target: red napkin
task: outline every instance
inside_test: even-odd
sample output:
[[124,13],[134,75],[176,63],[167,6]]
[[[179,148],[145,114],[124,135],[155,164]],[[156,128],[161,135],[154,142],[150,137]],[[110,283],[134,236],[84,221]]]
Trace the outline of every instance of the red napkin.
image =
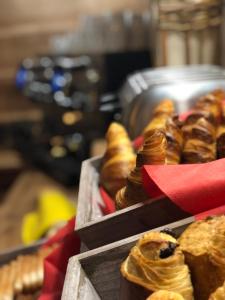
[[57,234],[46,243],[43,247],[59,243],[59,246],[55,249],[52,252],[44,261],[44,282],[41,294],[38,300],[57,300],[61,299],[61,295],[63,287],[68,261],[70,257],[80,253],[80,240],[78,236],[74,231],[75,225],[75,217],[68,222],[66,226],[59,230]]
[[182,209],[194,215],[213,208],[221,206],[225,204],[225,159],[221,159],[209,163],[199,164],[173,165],[149,165],[143,167],[143,183],[146,190],[150,197],[157,197],[163,194],[169,198],[178,206]]

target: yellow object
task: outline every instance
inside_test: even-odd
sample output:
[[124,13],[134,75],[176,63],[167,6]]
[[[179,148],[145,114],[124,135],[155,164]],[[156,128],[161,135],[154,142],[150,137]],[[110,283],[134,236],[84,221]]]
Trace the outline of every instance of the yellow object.
[[38,207],[37,211],[32,212],[25,215],[23,219],[22,230],[22,239],[25,244],[28,244],[35,241],[39,239],[52,227],[59,223],[59,222],[66,221],[73,217],[76,213],[75,205],[60,191],[56,190],[45,190],[40,194],[40,198],[38,200]]

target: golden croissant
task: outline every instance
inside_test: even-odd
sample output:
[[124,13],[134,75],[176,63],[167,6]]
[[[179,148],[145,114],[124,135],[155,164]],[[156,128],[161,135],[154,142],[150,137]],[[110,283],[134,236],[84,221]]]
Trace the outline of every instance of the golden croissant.
[[190,269],[195,293],[195,299],[202,300],[208,300],[210,294],[214,292],[218,287],[222,285],[225,280],[225,274],[224,270],[225,266],[224,259],[225,261],[225,239],[224,235],[225,223],[225,216],[220,216],[216,217],[208,218],[206,220],[198,221],[190,225],[182,234],[178,241],[185,256],[185,260]]
[[211,113],[215,120],[215,122],[218,122],[220,118],[221,114],[221,107],[220,107],[222,96],[223,95],[216,91],[211,93],[210,93],[205,96],[201,97],[197,102],[194,109],[198,111],[205,111]]
[[216,159],[216,129],[215,125],[209,122],[206,118],[202,117],[194,120],[191,125],[190,122],[191,114],[182,129],[184,138],[183,158],[185,163],[201,163],[208,162],[212,161]]
[[200,98],[195,105],[192,113],[188,116],[182,129],[184,136],[184,144],[183,159],[185,163],[200,163],[209,162],[215,160],[217,156],[217,152],[221,153],[223,150],[221,146],[218,148],[216,145],[216,141],[220,140],[220,145],[223,144],[223,134],[225,131],[225,129],[221,128],[218,131],[217,126],[221,118],[221,111],[222,99],[224,99],[224,92],[220,90],[217,90],[205,96]]
[[174,292],[162,290],[158,290],[160,291],[155,292],[150,296],[145,300],[184,300],[183,296],[181,294]]
[[131,142],[125,129],[122,125],[114,122],[110,125],[106,134],[107,148],[105,154],[103,158],[103,162],[100,174],[100,183],[113,198],[118,190],[126,184],[126,179],[135,164],[136,155],[134,153]]
[[178,164],[180,161],[183,144],[183,139],[182,132],[178,124],[177,126],[176,118],[168,118],[167,120],[165,130],[161,129],[149,130],[146,135],[143,146],[137,153],[136,166],[130,173],[127,179],[127,185],[117,192],[116,197],[116,205],[117,209],[121,209],[139,202],[142,202],[148,199],[148,195],[146,193],[143,188],[142,181],[141,167],[144,165],[151,165],[174,164]]
[[144,142],[143,147],[138,151],[136,161],[136,166],[130,173],[127,179],[127,185],[117,192],[116,197],[116,208],[121,209],[127,207],[136,203],[144,201],[148,199],[148,196],[145,191],[142,184],[142,180],[141,167],[145,164],[164,164],[166,157],[166,147],[167,143],[165,133],[159,130],[154,130]]
[[185,300],[193,300],[193,290],[188,267],[184,261],[184,256],[182,252],[179,248],[176,239],[167,234],[158,232],[150,232],[143,235],[134,247],[132,248],[128,257],[123,263],[121,267],[121,274],[129,281],[143,287],[151,293],[160,290],[164,290],[176,292],[182,295]]
[[145,139],[149,131],[156,129],[165,129],[166,123],[169,117],[171,117],[174,113],[175,109],[174,108],[174,102],[168,99],[164,99],[166,100],[162,100],[156,107],[153,112],[153,118],[145,128],[143,131],[143,135]]

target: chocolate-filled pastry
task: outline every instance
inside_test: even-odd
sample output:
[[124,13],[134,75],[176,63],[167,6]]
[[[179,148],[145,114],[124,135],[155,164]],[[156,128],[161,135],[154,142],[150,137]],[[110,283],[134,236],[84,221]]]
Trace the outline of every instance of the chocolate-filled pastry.
[[147,300],[184,300],[183,296],[181,294],[174,292],[162,290],[155,292],[151,295],[151,296],[146,299]]
[[[202,300],[208,300],[209,296],[225,281],[223,268],[224,269],[225,263],[224,265],[224,240],[223,234],[218,233],[219,228],[221,228],[221,233],[225,227],[225,216],[206,218],[205,220],[195,222],[186,229],[178,240],[181,249],[185,256],[185,260],[191,271],[193,285],[194,287],[195,299]],[[223,256],[218,259],[218,253]]]
[[101,184],[109,194],[110,196],[114,198],[117,191],[125,185],[127,176],[135,165],[136,156],[133,150],[131,142],[125,129],[122,125],[114,122],[110,125],[106,134],[107,148],[104,156],[100,174],[100,182]]
[[216,96],[212,94],[209,94],[201,98],[200,99],[196,104],[195,107],[196,110],[200,111],[200,110],[208,112],[212,114],[216,122],[219,121],[221,112],[220,107],[220,102]]
[[206,119],[203,117],[196,119],[191,125],[189,119],[182,128],[183,132],[184,139],[183,158],[185,163],[203,163],[212,161],[216,159],[216,127]]
[[222,101],[220,100],[224,99],[224,92],[220,90],[217,90],[200,98],[196,103],[192,111],[192,112],[187,118],[185,122],[185,125],[192,125],[196,123],[200,118],[204,118],[205,119],[210,123],[216,126],[220,120],[221,116],[221,105]]
[[224,300],[225,298],[225,282],[222,286],[217,289],[216,290],[215,292],[210,295],[209,300]]
[[166,164],[179,164],[181,159],[181,155],[183,148],[183,133],[180,127],[180,124],[177,116],[173,116],[173,117],[167,119],[165,132],[166,136],[167,144],[167,151]]
[[143,135],[145,139],[149,131],[157,129],[165,129],[166,123],[169,117],[171,117],[174,113],[175,109],[174,108],[174,104],[172,100],[167,99],[163,100],[156,106],[156,107],[153,112],[153,118],[145,128],[143,131]]
[[128,257],[123,263],[121,267],[121,273],[127,280],[141,286],[146,289],[151,293],[161,290],[171,291],[179,293],[186,300],[193,300],[193,290],[188,267],[184,261],[184,256],[182,252],[179,248],[176,239],[167,234],[156,232],[150,232],[143,235],[134,247],[132,248]]

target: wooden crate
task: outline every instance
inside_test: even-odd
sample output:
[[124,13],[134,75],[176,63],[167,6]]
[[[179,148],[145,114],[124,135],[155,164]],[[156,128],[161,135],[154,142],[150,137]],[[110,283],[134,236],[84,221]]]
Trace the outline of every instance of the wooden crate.
[[83,161],[80,180],[80,184],[78,198],[78,207],[76,221],[76,231],[79,235],[82,241],[88,249],[93,249],[125,238],[145,231],[151,229],[183,219],[191,215],[183,211],[167,198],[152,199],[143,203],[139,203],[132,206],[105,216],[103,214],[99,207],[103,202],[99,190],[98,181],[99,183],[99,170],[101,163],[101,156]]
[[[89,251],[73,257],[69,261],[62,297],[62,300],[100,300],[98,299],[107,300],[141,300],[146,299],[146,295],[144,295],[142,289],[130,284],[121,277],[120,272],[120,265],[128,255],[131,248],[136,242],[142,234],[139,234],[120,241]],[[183,220],[163,226],[153,230],[158,231],[164,228],[172,228],[178,237],[183,232],[186,227],[194,221],[194,217],[190,217]]]

